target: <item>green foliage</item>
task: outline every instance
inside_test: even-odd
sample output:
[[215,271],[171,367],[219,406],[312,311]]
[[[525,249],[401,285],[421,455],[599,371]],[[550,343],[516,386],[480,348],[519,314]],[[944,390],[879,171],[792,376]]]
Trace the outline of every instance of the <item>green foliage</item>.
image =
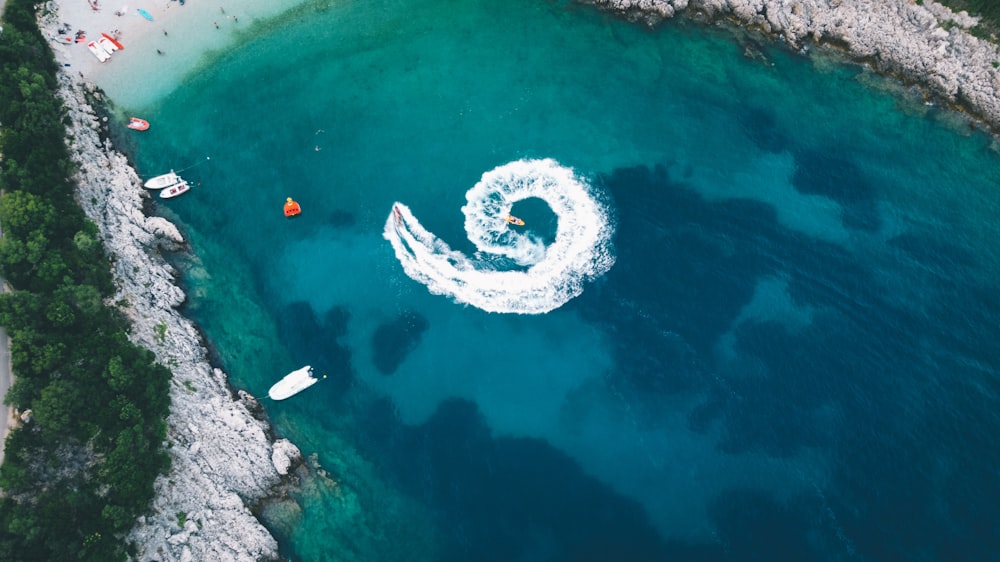
[[158,342],[162,344],[165,340],[166,332],[168,327],[164,321],[162,321],[156,325],[154,329],[155,331],[155,337]]
[[149,351],[132,345],[125,336],[128,326],[120,312],[103,305],[114,289],[108,261],[96,225],[87,220],[74,199],[73,168],[65,142],[64,109],[56,94],[56,63],[35,22],[35,0],[6,0],[0,46],[0,219],[4,235],[0,240],[0,270],[14,291],[0,295],[0,321],[11,338],[10,355],[16,378],[3,403],[34,411],[32,421],[10,432],[0,473],[0,560],[14,562],[33,560],[75,560],[113,562],[126,560],[124,537],[153,497],[153,480],[169,466],[169,457],[163,450],[169,406],[170,373]]
[[980,24],[971,30],[975,36],[997,43],[996,37],[1000,29],[1000,3],[995,0],[938,0],[955,12],[965,10],[970,14],[981,18]]
[[1000,4],[993,0],[938,0],[943,4],[956,11],[964,10],[971,14],[980,16],[995,22],[1000,21]]

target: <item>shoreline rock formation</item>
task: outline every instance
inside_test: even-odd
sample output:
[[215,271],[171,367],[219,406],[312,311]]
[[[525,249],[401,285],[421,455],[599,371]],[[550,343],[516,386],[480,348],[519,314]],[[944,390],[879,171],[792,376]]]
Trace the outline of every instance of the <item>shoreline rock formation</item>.
[[1000,131],[1000,50],[996,45],[972,35],[969,30],[980,21],[963,11],[957,13],[932,0],[917,1],[913,0],[592,0],[597,7],[652,26],[672,17],[685,15],[694,19],[730,21],[744,27],[756,29],[785,42],[795,50],[810,44],[828,45],[843,49],[852,60],[869,64],[879,72],[898,76],[907,81],[921,85],[929,93],[985,122],[995,134]]
[[186,298],[175,282],[176,273],[159,252],[183,250],[185,242],[175,225],[160,217],[147,217],[142,210],[143,198],[149,197],[126,157],[101,138],[102,125],[88,99],[100,100],[100,95],[61,71],[60,91],[69,116],[68,145],[77,167],[77,199],[88,217],[98,225],[103,243],[112,259],[117,290],[114,300],[132,322],[131,341],[155,352],[158,361],[173,371],[167,439],[172,465],[168,474],[157,479],[150,515],[141,518],[129,537],[138,549],[137,560],[162,562],[279,560],[277,541],[247,508],[275,495],[290,469],[301,463],[301,452],[285,438],[274,441],[269,423],[253,415],[261,409],[255,399],[244,392],[233,395],[224,372],[210,365],[203,339],[194,324],[176,310]]

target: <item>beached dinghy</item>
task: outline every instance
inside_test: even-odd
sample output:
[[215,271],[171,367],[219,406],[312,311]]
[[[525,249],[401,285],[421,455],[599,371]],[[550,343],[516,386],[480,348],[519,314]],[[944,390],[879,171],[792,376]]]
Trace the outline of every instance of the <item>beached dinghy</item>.
[[319,379],[312,376],[313,370],[308,365],[290,373],[272,386],[269,391],[269,397],[275,400],[284,400],[302,391],[316,383]]
[[90,41],[87,45],[89,51],[102,63],[107,61],[110,57],[110,55],[94,41]]
[[107,34],[108,33],[102,33],[102,37],[106,38],[119,50],[124,49],[124,46],[116,39],[112,36]]
[[168,173],[151,178],[144,183],[144,187],[151,189],[163,189],[179,183],[184,180],[172,170]]
[[98,46],[106,52],[109,56],[118,50],[117,46],[107,37],[102,36],[102,37],[98,39]]

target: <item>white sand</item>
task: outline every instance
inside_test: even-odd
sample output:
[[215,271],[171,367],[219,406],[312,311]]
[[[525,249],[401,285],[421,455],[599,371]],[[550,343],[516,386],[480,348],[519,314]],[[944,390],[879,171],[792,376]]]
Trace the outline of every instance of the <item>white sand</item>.
[[[53,17],[43,19],[43,33],[51,39],[58,62],[71,65],[67,70],[81,73],[89,81],[99,86],[123,109],[139,111],[154,104],[170,92],[189,73],[197,69],[202,58],[209,51],[222,49],[231,44],[242,34],[253,33],[254,24],[277,15],[307,0],[242,0],[228,4],[222,1],[186,0],[184,6],[175,0],[100,0],[96,12],[87,0],[57,0],[46,6],[55,13]],[[87,42],[99,39],[102,32],[113,36],[116,29],[123,50],[115,52],[107,62],[102,63],[87,49]],[[66,37],[73,39],[78,30],[85,30],[87,40],[81,43],[66,42]],[[152,22],[138,14],[137,8],[145,9],[153,18]],[[69,24],[69,32],[61,35],[56,32],[64,24]],[[124,9],[125,15],[115,14]]]

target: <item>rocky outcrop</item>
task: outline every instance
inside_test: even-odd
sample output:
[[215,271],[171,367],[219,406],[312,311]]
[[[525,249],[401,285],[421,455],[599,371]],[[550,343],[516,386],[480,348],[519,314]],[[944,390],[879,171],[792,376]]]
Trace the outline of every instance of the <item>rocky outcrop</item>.
[[247,508],[274,492],[281,479],[302,455],[287,439],[272,443],[269,426],[252,414],[262,410],[253,398],[245,393],[233,396],[223,372],[210,366],[200,333],[193,324],[175,309],[185,301],[185,295],[175,283],[176,273],[160,254],[160,250],[180,250],[186,243],[175,225],[162,218],[145,216],[142,201],[149,196],[126,158],[100,137],[98,117],[86,100],[97,93],[88,92],[65,73],[61,75],[61,92],[69,113],[69,149],[77,166],[78,200],[88,217],[98,224],[104,246],[112,256],[117,293],[112,299],[127,315],[132,322],[131,341],[153,351],[159,361],[173,372],[167,445],[173,461],[169,473],[155,481],[156,495],[148,515],[140,519],[129,538],[138,548],[138,561],[251,561],[279,559],[276,541]]
[[948,8],[931,0],[916,2],[912,0],[594,0],[596,6],[623,14],[634,20],[643,20],[652,25],[681,13],[714,19],[732,18],[742,25],[758,29],[784,40],[794,48],[799,48],[807,42],[833,44],[845,49],[851,58],[871,64],[879,71],[898,75],[923,86],[930,93],[966,110],[987,122],[994,131],[1000,131],[1000,56],[996,45],[973,36],[969,31],[979,21],[964,12],[954,13]]

